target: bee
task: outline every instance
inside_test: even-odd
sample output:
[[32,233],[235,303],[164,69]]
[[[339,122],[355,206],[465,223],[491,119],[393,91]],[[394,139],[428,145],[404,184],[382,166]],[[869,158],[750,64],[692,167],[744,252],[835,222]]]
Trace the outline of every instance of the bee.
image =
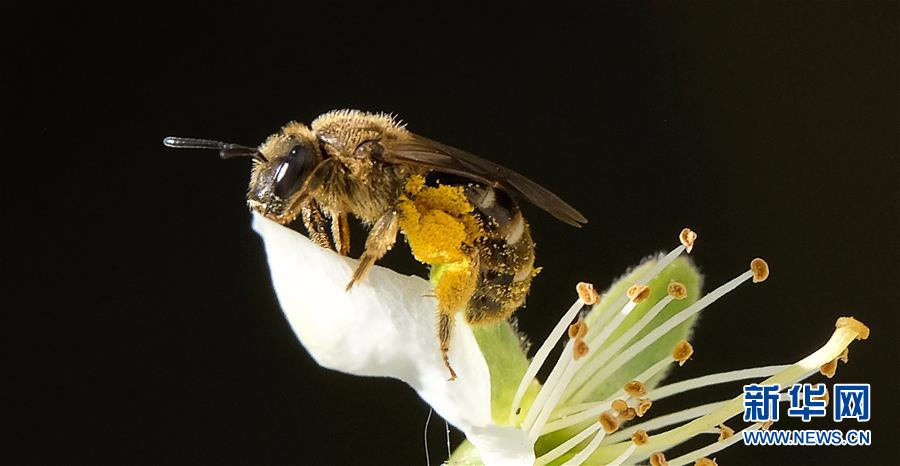
[[523,304],[533,278],[540,269],[534,268],[534,242],[517,200],[527,200],[565,223],[577,227],[587,222],[584,216],[554,194],[516,172],[466,152],[410,132],[391,115],[339,109],[319,116],[309,126],[293,121],[256,148],[201,139],[168,137],[163,142],[168,147],[218,150],[222,158],[247,156],[254,160],[246,201],[251,209],[281,224],[289,224],[299,216],[313,242],[347,256],[350,244],[348,215],[358,218],[369,230],[363,254],[347,286],[348,292],[396,242],[398,233],[404,234],[416,259],[433,267],[437,310],[437,338],[441,355],[452,380],[457,378],[448,358],[454,317],[462,311],[467,324],[486,324],[507,319]]

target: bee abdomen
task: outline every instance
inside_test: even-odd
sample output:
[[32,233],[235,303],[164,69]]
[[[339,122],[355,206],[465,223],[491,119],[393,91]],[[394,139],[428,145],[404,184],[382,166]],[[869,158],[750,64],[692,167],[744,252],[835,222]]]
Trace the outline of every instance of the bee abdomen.
[[475,291],[469,301],[466,310],[466,320],[470,323],[488,323],[506,318],[523,305],[534,274],[534,244],[527,224],[515,202],[501,191],[481,185],[469,185],[466,190],[467,196],[484,224],[485,236],[477,242],[479,274]]

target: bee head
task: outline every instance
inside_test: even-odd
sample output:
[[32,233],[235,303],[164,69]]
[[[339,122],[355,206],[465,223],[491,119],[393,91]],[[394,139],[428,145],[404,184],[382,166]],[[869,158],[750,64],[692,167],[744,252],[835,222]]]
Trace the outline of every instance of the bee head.
[[279,223],[289,223],[294,219],[299,211],[299,204],[304,196],[302,192],[306,181],[315,167],[322,159],[317,146],[317,140],[309,129],[297,123],[290,123],[279,132],[271,136],[259,149],[240,145],[211,140],[176,137],[166,137],[163,142],[167,147],[186,149],[206,149],[217,150],[223,159],[245,156],[253,158],[253,167],[247,197],[248,205],[254,210]]
[[280,132],[270,136],[260,149],[265,161],[256,160],[252,171],[248,194],[248,204],[251,208],[280,223],[289,223],[296,217],[301,201],[306,197],[305,188],[310,175],[322,159],[319,150],[316,137],[304,126],[292,122]]

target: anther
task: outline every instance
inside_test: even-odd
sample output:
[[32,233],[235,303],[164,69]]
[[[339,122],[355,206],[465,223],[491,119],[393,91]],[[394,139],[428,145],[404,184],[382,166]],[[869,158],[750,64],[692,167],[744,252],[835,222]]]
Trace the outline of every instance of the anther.
[[614,409],[617,413],[621,414],[625,412],[628,408],[627,404],[624,400],[618,399],[614,400],[611,404],[612,409]]
[[636,410],[630,407],[625,410],[625,412],[621,413],[618,417],[620,420],[627,421],[633,420],[636,416]]
[[717,466],[716,460],[703,457],[698,459],[694,462],[694,466]]
[[589,346],[584,340],[579,338],[575,340],[573,347],[573,356],[574,360],[578,360],[585,356],[589,353]]
[[679,282],[671,281],[667,287],[667,294],[676,300],[681,300],[687,297],[687,291],[686,286]]
[[679,362],[679,366],[683,366],[683,365],[690,357],[693,353],[693,349],[691,345],[685,340],[681,340],[675,347],[672,352],[672,356],[675,360]]
[[826,363],[821,366],[819,372],[823,375],[830,379],[835,375],[837,366],[837,359],[832,360]]
[[594,286],[590,283],[585,282],[581,282],[576,285],[576,290],[580,299],[587,305],[592,305],[600,303],[601,298],[600,294],[595,290]]
[[647,286],[638,284],[630,287],[627,291],[627,297],[636,304],[640,303],[650,296],[650,288]]
[[568,334],[570,339],[583,339],[586,335],[588,331],[588,327],[586,323],[583,319],[579,319],[577,322],[569,326],[568,330]]
[[638,417],[643,417],[652,405],[652,401],[649,399],[640,399],[637,405],[636,409],[636,413]]
[[774,423],[775,422],[770,420],[763,423],[760,427],[761,430],[769,430]]
[[641,446],[645,444],[649,441],[649,436],[646,431],[642,430],[637,430],[631,437],[631,438],[635,445]]
[[846,347],[838,357],[837,359],[844,363],[848,363],[849,359],[848,357],[849,351],[849,347]]
[[865,340],[868,338],[870,331],[866,325],[852,317],[841,317],[836,320],[835,328],[848,327],[857,334],[856,340]]
[[760,258],[756,258],[751,261],[750,267],[753,274],[753,282],[758,283],[764,281],[768,278],[769,274],[769,269],[768,265],[765,260]]
[[697,234],[689,228],[684,228],[679,235],[679,240],[685,247],[686,252],[690,253],[697,238]]
[[721,424],[718,426],[719,430],[719,434],[718,441],[723,441],[733,436],[734,434],[734,430],[724,424]]
[[600,423],[605,432],[609,434],[615,432],[619,427],[619,422],[616,416],[610,411],[606,411],[600,415],[599,420]]
[[661,452],[655,452],[649,457],[649,461],[651,466],[668,466],[668,462],[666,460],[665,455]]
[[643,383],[637,380],[632,381],[627,383],[624,387],[624,391],[632,397],[639,398],[646,395],[646,388]]

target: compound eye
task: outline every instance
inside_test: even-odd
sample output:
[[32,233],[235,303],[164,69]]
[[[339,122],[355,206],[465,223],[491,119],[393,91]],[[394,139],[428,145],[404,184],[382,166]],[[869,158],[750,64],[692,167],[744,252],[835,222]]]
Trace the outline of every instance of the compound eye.
[[273,191],[275,195],[282,199],[287,199],[298,190],[302,187],[305,178],[309,173],[310,167],[312,160],[312,151],[308,146],[301,144],[293,146],[288,154],[281,162],[276,170],[273,181]]

